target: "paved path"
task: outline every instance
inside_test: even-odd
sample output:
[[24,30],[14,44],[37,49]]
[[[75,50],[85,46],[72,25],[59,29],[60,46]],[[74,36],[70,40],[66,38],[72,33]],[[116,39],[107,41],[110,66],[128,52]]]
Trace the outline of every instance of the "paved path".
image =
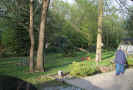
[[133,90],[133,69],[127,69],[125,73],[124,74],[124,75],[117,76],[113,75],[115,74],[115,72],[111,72],[100,74],[93,76],[86,77],[84,78],[77,79],[67,80],[66,78],[65,82],[67,82],[67,83],[78,87],[83,88],[86,90]]

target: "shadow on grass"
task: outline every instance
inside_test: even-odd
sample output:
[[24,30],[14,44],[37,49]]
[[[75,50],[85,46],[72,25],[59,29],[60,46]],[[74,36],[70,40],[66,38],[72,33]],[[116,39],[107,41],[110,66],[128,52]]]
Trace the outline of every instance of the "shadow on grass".
[[56,56],[50,56],[52,57],[48,56],[46,57],[45,66],[46,70],[50,70],[54,68],[63,67],[68,66],[66,65],[72,64],[72,62],[76,61],[77,62],[81,62],[81,57],[83,57],[83,55],[81,56],[79,55],[80,53],[78,55],[80,56],[70,57]]
[[107,55],[101,58],[104,60],[112,57],[113,56],[115,55],[112,53],[108,55]]
[[10,76],[4,75],[0,75],[0,90],[37,90],[37,88],[31,84],[18,78]]
[[[47,69],[48,71],[54,68],[59,68],[67,66],[73,63],[71,62],[69,63],[68,63],[60,65],[55,65],[48,67],[46,67],[46,71]],[[80,61],[81,60],[77,61],[80,62]]]

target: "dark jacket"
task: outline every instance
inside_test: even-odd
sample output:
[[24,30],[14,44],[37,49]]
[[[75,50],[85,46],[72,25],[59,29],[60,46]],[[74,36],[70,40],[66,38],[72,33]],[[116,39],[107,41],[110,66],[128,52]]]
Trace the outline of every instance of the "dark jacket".
[[115,58],[115,63],[122,64],[126,64],[126,58],[125,54],[122,50],[118,50],[116,53]]

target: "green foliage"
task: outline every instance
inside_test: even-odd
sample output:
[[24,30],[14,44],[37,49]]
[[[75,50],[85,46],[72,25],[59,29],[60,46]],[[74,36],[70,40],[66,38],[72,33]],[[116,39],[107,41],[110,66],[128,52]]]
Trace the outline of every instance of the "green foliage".
[[[59,21],[51,25],[55,27],[54,32],[56,29],[56,36],[60,36],[60,35],[66,38],[70,41],[70,47],[72,44],[75,48],[76,47],[88,48],[88,45],[91,46],[93,42],[93,46],[94,45],[96,41],[96,32],[95,32],[97,29],[97,8],[94,2],[93,2],[86,0],[82,1],[82,3],[78,2],[75,2],[77,3],[71,5],[68,3],[62,1],[56,0],[54,0],[52,6],[54,7],[53,9],[49,9],[51,12],[52,14],[53,12],[57,20]],[[53,33],[48,33],[54,37]],[[51,38],[53,37],[49,37],[47,38]],[[51,30],[50,28],[49,31]],[[59,31],[60,29],[60,33]],[[53,39],[54,41],[54,38]]]
[[121,19],[120,21],[116,14],[113,15],[109,15],[104,17],[103,20],[103,38],[104,48],[109,49],[117,48],[120,43],[121,39],[125,37],[126,35],[125,36],[125,31],[122,27],[122,25],[123,21]]
[[73,6],[72,8],[71,12],[72,10],[71,17],[72,17],[71,20],[72,23],[76,23],[77,27],[79,28],[80,32],[81,41],[82,41],[80,46],[85,47],[83,48],[88,48],[88,46],[93,46],[96,42],[96,36],[97,32],[96,34],[97,28],[97,16],[98,14],[96,5],[95,4],[94,5],[95,1],[90,1],[86,0],[80,1],[81,0],[76,0],[76,4],[74,8]]
[[15,55],[18,56],[25,56],[27,53],[30,46],[29,41],[30,41],[29,38],[28,30],[29,24],[29,8],[28,1],[24,2],[18,1],[20,0],[16,0],[13,2],[14,1],[6,2],[8,1],[3,2],[2,0],[3,6],[4,4],[6,9],[7,7],[8,12],[6,16],[6,17],[3,18],[4,22],[0,22],[1,23],[3,24],[3,27],[6,27],[8,24],[8,28],[3,28],[4,29],[2,35],[2,45],[3,43],[5,50],[6,48],[5,53],[10,53],[11,51],[11,54],[15,56]]
[[[60,51],[64,51],[64,54],[72,55],[75,50],[75,47],[88,49],[90,51],[95,51],[96,46],[97,26],[98,9],[97,8],[97,1],[93,0],[77,0],[72,4],[65,2],[61,0],[55,0],[51,2],[47,17],[46,31],[45,38],[46,42],[50,43],[50,46],[48,47],[49,51]],[[4,29],[5,33],[3,33],[2,37],[4,37],[2,41],[3,44],[7,51],[12,51],[13,53],[12,54],[20,56],[25,56],[29,51],[30,43],[28,31],[29,23],[29,1],[19,0],[10,1],[6,0],[2,0],[2,2],[0,2],[0,5],[7,8],[8,12],[6,17],[3,17],[0,23],[0,28]],[[112,13],[109,15],[105,15],[103,19],[103,38],[104,48],[116,48],[120,42],[121,38],[123,38],[125,34],[125,30],[123,29],[122,28],[122,21],[118,16],[116,13],[113,13],[116,8],[112,7],[110,11]],[[34,3],[34,28],[35,34],[34,32],[35,38],[35,50],[37,50],[38,36],[39,26],[40,22],[41,8],[41,4],[39,4],[37,0]],[[64,43],[58,42],[62,37],[66,39],[67,41],[62,42]],[[8,28],[12,30],[12,34],[10,30],[9,30],[5,31],[5,27],[7,26],[8,24]],[[14,38],[6,38],[7,34],[8,32],[8,37],[12,36]],[[56,43],[60,44],[57,48]],[[6,46],[9,45],[11,46]],[[54,46],[54,50],[53,49]]]
[[128,63],[129,67],[132,66],[133,66],[133,61],[131,55],[128,59]]
[[8,47],[12,46],[12,45],[15,40],[13,39],[15,39],[15,35],[14,30],[6,29],[8,30],[3,31],[2,34],[2,41],[1,39],[2,45],[5,45],[3,46]]
[[133,11],[132,13],[133,9],[132,5],[129,9],[128,15],[123,24],[123,28],[126,30],[127,34],[127,38],[132,38],[133,34],[133,30],[132,32],[133,28],[133,20],[132,22],[133,16]]
[[15,40],[15,35],[14,30],[8,29],[6,31],[5,29],[2,33],[1,40],[1,45],[4,46],[4,51],[3,51],[1,56],[11,56],[17,53],[15,51],[14,49],[16,48],[14,47],[17,46]]
[[95,73],[96,73],[96,65],[94,61],[87,61],[83,62],[73,62],[71,66],[69,67],[73,68],[70,72],[71,75],[76,76],[86,76],[91,75]]

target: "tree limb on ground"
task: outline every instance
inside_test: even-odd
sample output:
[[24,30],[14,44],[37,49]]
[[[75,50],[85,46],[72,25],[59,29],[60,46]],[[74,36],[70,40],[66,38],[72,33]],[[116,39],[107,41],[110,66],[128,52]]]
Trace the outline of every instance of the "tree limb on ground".
[[87,53],[89,53],[86,49],[82,48],[78,48],[76,47],[77,50]]

